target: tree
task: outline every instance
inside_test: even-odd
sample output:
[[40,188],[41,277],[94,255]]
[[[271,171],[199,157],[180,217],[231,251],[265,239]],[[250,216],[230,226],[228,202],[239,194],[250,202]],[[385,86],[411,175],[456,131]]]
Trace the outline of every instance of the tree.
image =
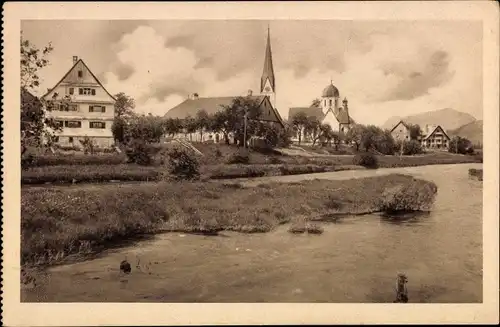
[[358,124],[354,124],[348,131],[345,136],[346,141],[350,143],[353,143],[356,147],[356,151],[359,151],[359,148],[362,142],[362,138],[364,133],[365,127],[362,125]]
[[36,98],[31,92],[37,90],[40,85],[39,71],[48,65],[49,61],[47,58],[53,50],[51,43],[42,49],[39,49],[28,40],[24,39],[21,34],[20,56],[21,104],[20,112],[21,118],[21,153],[24,154],[29,146],[42,147],[44,143],[50,146],[53,142],[55,138],[54,132],[60,131],[62,126],[47,114],[58,106],[62,110],[69,105],[69,101],[68,97],[61,97],[55,92],[51,99],[47,100]]
[[142,115],[138,116],[135,116],[130,119],[126,125],[125,129],[124,138],[124,142],[128,143],[134,140],[138,140],[142,141],[146,143],[158,143],[164,134],[164,125],[162,117],[155,116],[151,115]]
[[211,127],[211,122],[210,118],[208,114],[205,110],[199,110],[196,115],[195,122],[196,120],[196,126],[200,134],[200,140],[203,141],[203,133],[204,131],[208,131]]
[[321,104],[321,100],[317,98],[313,100],[311,104],[311,107],[319,108]]
[[229,137],[229,133],[231,132],[231,128],[230,123],[231,123],[231,119],[229,116],[228,111],[224,110],[223,111],[219,111],[215,113],[212,119],[212,124],[211,128],[214,132],[218,132],[222,133],[225,141],[225,143],[229,145],[230,142]]
[[174,135],[179,133],[181,132],[183,127],[182,122],[182,120],[178,118],[166,118],[164,122],[164,127],[165,133],[173,137]]
[[256,136],[259,128],[259,118],[261,114],[260,103],[255,99],[247,97],[238,97],[233,100],[231,104],[226,106],[222,106],[223,111],[225,111],[225,116],[230,131],[233,135],[236,143],[243,145],[245,137],[245,114],[246,116],[246,138],[247,142],[252,136]]
[[418,140],[421,135],[422,137],[422,131],[419,125],[417,124],[411,124],[410,126],[409,124],[410,140]]
[[115,118],[128,117],[133,116],[134,114],[135,104],[135,100],[131,97],[122,92],[119,93],[114,96],[116,100],[114,105],[115,113]]
[[186,137],[188,133],[189,135],[190,133],[190,139],[192,133],[196,132],[197,128],[197,124],[196,119],[188,115],[183,121],[183,127]]
[[309,120],[307,116],[304,112],[299,112],[293,116],[291,120],[291,123],[294,128],[298,134],[299,144],[300,146],[302,139],[302,135],[304,135],[307,128],[309,124]]
[[471,141],[465,138],[458,136],[454,136],[450,141],[448,151],[452,153],[466,154],[470,154],[474,153],[474,150]]
[[310,136],[313,144],[314,146],[316,143],[319,139],[321,135],[321,122],[317,118],[313,116],[309,116],[308,118],[307,116],[307,123],[305,129],[305,134]]

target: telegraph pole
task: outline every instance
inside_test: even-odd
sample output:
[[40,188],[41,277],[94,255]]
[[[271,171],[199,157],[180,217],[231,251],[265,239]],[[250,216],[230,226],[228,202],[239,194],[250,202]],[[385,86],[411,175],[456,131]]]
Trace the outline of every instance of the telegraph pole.
[[247,129],[247,111],[248,113],[247,109],[245,109],[244,120],[244,148],[246,148]]

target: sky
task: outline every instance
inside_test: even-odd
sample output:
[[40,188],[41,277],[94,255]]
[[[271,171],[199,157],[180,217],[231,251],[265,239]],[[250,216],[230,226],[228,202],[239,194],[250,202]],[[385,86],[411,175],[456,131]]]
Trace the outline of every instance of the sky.
[[323,89],[332,82],[339,89],[341,98],[347,97],[351,116],[359,123],[381,125],[390,117],[410,115],[449,107],[470,114],[482,120],[482,23],[473,21],[381,21],[343,20],[225,20],[167,20],[148,21],[130,20],[38,20],[21,22],[22,36],[41,48],[51,42],[55,50],[49,55],[50,65],[40,70],[41,86],[35,93],[40,95],[55,85],[71,67],[73,55],[82,58],[111,94],[123,92],[135,99],[137,112],[162,115],[195,92],[201,97],[246,95],[249,89],[258,94],[263,67],[268,25],[270,27],[271,43],[276,81],[276,106],[282,117],[287,118],[289,107],[309,106],[314,98],[320,98]]

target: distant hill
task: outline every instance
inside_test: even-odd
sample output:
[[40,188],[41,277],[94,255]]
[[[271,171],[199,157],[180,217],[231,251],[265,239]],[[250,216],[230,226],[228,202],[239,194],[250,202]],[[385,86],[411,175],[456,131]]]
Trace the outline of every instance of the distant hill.
[[404,117],[391,117],[381,126],[384,128],[391,129],[401,120],[414,124],[418,124],[422,128],[424,128],[426,124],[433,125],[440,125],[447,131],[457,129],[465,125],[475,122],[477,120],[472,115],[448,108],[432,111]]
[[483,120],[477,120],[462,126],[456,129],[449,131],[450,137],[458,135],[459,136],[464,137],[470,140],[474,144],[483,144]]

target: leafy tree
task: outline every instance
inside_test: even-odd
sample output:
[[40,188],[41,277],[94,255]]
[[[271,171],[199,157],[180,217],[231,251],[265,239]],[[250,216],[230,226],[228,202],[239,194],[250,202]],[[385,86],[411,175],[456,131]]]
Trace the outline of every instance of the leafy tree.
[[465,138],[459,136],[455,136],[450,140],[449,145],[448,151],[452,153],[466,154],[470,154],[474,153],[474,150],[471,141]]
[[225,116],[230,131],[233,135],[235,140],[238,144],[243,145],[245,133],[245,114],[246,116],[247,126],[246,131],[247,141],[253,136],[257,135],[257,132],[259,128],[259,122],[258,120],[261,114],[260,106],[258,101],[252,98],[246,97],[238,97],[233,100],[231,104],[223,107],[223,111],[225,111]]
[[231,131],[231,120],[232,120],[229,114],[229,111],[225,110],[222,111],[219,111],[215,113],[212,119],[212,124],[211,128],[214,132],[218,132],[222,133],[226,144],[230,144],[229,135]]
[[197,128],[200,134],[200,140],[203,141],[203,132],[208,130],[212,127],[211,120],[208,114],[205,110],[199,110],[196,115],[195,122]]
[[125,141],[126,135],[126,131],[128,124],[128,123],[124,118],[120,117],[119,118],[115,118],[112,125],[112,132],[115,142],[124,143]]
[[191,139],[191,134],[197,131],[197,123],[196,119],[190,116],[187,116],[183,121],[183,126],[186,137],[188,133],[189,134]]
[[302,139],[302,135],[304,135],[305,134],[310,122],[307,116],[304,112],[298,112],[298,113],[294,115],[291,119],[291,123],[294,128],[298,134],[299,142],[299,146],[301,143]]
[[411,124],[410,126],[409,124],[410,139],[413,140],[418,140],[419,137],[422,136],[422,131],[419,125],[417,124]]
[[166,133],[167,134],[173,137],[176,134],[180,133],[183,129],[182,120],[178,118],[167,118],[164,122],[164,129]]
[[133,117],[129,120],[126,126],[125,131],[124,141],[127,143],[133,140],[140,140],[147,143],[155,143],[159,142],[161,138],[164,134],[164,126],[162,117],[155,116],[151,115],[141,115]]
[[48,65],[49,61],[47,58],[53,50],[51,43],[42,49],[39,49],[28,40],[24,39],[21,34],[20,50],[20,54],[21,106],[20,110],[21,120],[21,151],[23,155],[26,151],[28,146],[33,146],[40,147],[46,144],[50,146],[53,142],[55,138],[54,132],[62,130],[62,126],[47,114],[58,106],[63,111],[69,104],[69,99],[66,97],[61,97],[55,92],[51,99],[46,100],[37,98],[31,92],[37,90],[40,85],[39,71]]
[[313,100],[311,104],[311,107],[319,108],[321,104],[321,100],[317,98]]
[[313,116],[309,116],[308,118],[307,116],[307,124],[305,128],[305,134],[309,136],[310,136],[311,139],[314,146],[321,136],[321,122],[317,118]]
[[345,136],[346,141],[355,145],[356,147],[356,151],[359,151],[359,147],[361,146],[362,142],[362,138],[365,130],[365,126],[358,124],[354,124],[348,131]]
[[135,104],[135,100],[131,97],[122,92],[121,92],[115,95],[115,97],[116,101],[114,105],[115,113],[115,118],[128,117],[133,116],[134,114]]

